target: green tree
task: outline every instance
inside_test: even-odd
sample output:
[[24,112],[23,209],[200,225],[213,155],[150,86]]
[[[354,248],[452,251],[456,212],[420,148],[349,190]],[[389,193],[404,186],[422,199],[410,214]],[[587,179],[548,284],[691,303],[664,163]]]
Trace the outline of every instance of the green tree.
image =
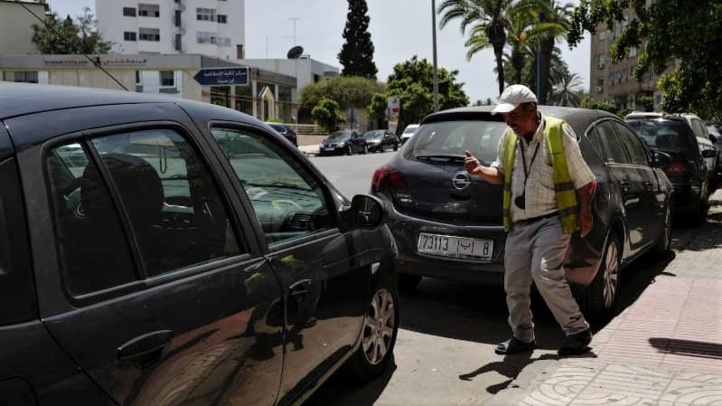
[[82,16],[77,17],[75,22],[69,15],[64,19],[59,19],[56,13],[47,16],[47,25],[33,24],[34,33],[32,39],[41,53],[48,54],[106,54],[111,48],[112,43],[103,40],[97,30],[97,21],[87,6]]
[[370,18],[367,14],[368,10],[366,0],[348,0],[349,6],[349,11],[347,15],[347,20],[343,34],[345,41],[338,56],[339,62],[343,66],[342,75],[347,76],[358,76],[375,79],[378,71],[373,59],[374,47],[370,34],[368,30]]
[[[632,48],[641,49],[638,63],[634,71],[635,78],[639,80],[649,73],[662,75],[657,85],[664,93],[662,108],[669,112],[692,111],[708,119],[722,119],[722,58],[717,57],[722,39],[722,0],[657,0],[650,4],[640,0],[581,0],[572,17],[572,26],[567,38],[571,47],[581,43],[585,31],[595,33],[599,24],[606,23],[609,28],[625,18],[625,9],[631,7],[635,11],[619,36],[615,39],[610,51],[611,62],[617,62],[626,57]],[[675,66],[672,73],[662,74],[669,66]]]
[[345,110],[352,107],[359,108],[365,108],[370,102],[375,93],[379,93],[384,91],[384,86],[372,79],[368,79],[354,76],[350,77],[338,76],[305,86],[300,92],[298,101],[301,108],[311,110],[324,98],[333,100],[338,104],[340,109]]
[[339,105],[334,100],[323,98],[319,103],[312,111],[311,114],[312,119],[324,130],[328,132],[332,132],[338,130],[343,123],[345,123],[345,119],[339,114]]
[[[405,124],[416,123],[433,111],[433,66],[425,59],[420,60],[415,56],[409,60],[394,66],[393,74],[389,75],[384,93],[376,95],[368,105],[367,110],[370,117],[381,118],[386,115],[386,101],[388,96],[395,96],[399,98],[401,108],[398,128],[403,129]],[[463,90],[463,83],[457,83],[458,70],[448,71],[443,68],[437,68],[439,105],[441,110],[469,105],[469,99]]]
[[567,70],[553,78],[552,83],[553,85],[550,100],[551,104],[555,105],[573,107],[579,107],[584,96],[584,92],[582,79],[575,73],[571,73]]

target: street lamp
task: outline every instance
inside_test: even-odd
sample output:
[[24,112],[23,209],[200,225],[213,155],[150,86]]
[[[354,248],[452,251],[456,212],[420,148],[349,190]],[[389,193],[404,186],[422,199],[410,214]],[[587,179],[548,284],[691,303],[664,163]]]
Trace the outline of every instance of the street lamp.
[[431,0],[432,6],[432,32],[433,54],[433,88],[434,108],[434,112],[437,112],[439,110],[438,97],[438,87],[437,64],[437,54],[436,31],[436,13],[435,0]]

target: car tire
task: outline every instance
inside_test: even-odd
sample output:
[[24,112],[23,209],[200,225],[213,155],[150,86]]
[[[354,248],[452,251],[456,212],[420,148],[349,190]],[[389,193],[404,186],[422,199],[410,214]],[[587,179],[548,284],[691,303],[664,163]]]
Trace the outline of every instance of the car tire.
[[399,145],[399,143],[395,143],[397,144],[394,144],[394,148],[393,149],[394,151],[398,151]]
[[662,234],[656,244],[654,248],[654,253],[658,255],[663,256],[667,255],[671,248],[672,216],[671,207],[668,202],[665,212],[664,216],[665,216],[663,225]]
[[379,150],[380,153],[385,153],[386,151],[386,146],[387,148],[386,144],[382,143]]
[[614,313],[618,295],[620,267],[621,267],[621,244],[619,239],[613,232],[608,238],[603,253],[600,264],[599,269],[592,282],[585,292],[583,298],[583,310],[584,314],[589,320],[594,322],[603,323],[611,319]]
[[355,354],[350,358],[345,370],[346,374],[359,381],[368,381],[380,375],[387,367],[392,357],[399,326],[399,298],[397,286],[390,277],[380,278],[373,295],[369,300],[369,307],[364,319],[360,345]]
[[419,284],[423,277],[422,275],[411,274],[403,273],[399,273],[399,283],[398,281],[399,290],[403,293],[413,291]]
[[369,151],[368,145],[364,145],[362,149],[362,154],[367,154]]
[[348,155],[353,155],[354,151],[353,150],[353,146],[349,145],[346,149],[345,154]]

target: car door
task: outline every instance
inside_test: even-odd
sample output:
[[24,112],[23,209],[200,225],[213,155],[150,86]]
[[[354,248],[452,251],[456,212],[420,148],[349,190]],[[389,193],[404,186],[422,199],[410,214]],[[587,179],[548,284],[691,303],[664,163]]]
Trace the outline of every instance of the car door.
[[279,285],[268,262],[260,255],[247,219],[240,218],[229,208],[238,203],[227,191],[227,178],[218,176],[192,123],[178,107],[171,103],[91,107],[45,113],[8,120],[11,136],[34,142],[17,155],[23,172],[24,196],[36,213],[29,218],[35,262],[40,316],[58,345],[118,404],[152,405],[173,404],[228,404],[240,401],[269,405],[275,402],[282,369],[282,309],[273,306],[282,302]]
[[[708,131],[705,124],[700,119],[693,117],[689,117],[689,122],[697,139],[700,149],[700,151],[703,155],[710,177],[715,173],[717,161],[716,150],[714,145],[710,139]],[[714,154],[710,152],[714,150]]]
[[593,136],[598,138],[601,144],[606,165],[610,174],[610,189],[612,193],[618,193],[621,198],[623,215],[627,227],[626,250],[630,255],[636,255],[643,247],[645,242],[643,234],[644,216],[643,199],[647,192],[644,178],[632,160],[616,130],[617,123],[610,118],[597,123],[592,130]]
[[640,205],[641,209],[639,213],[641,224],[639,231],[642,236],[641,246],[645,247],[656,243],[663,230],[667,203],[664,183],[658,179],[658,174],[652,167],[650,161],[651,156],[642,141],[632,130],[622,123],[613,121],[615,127],[622,143],[631,159],[630,170],[634,170],[642,179],[643,189],[640,194]]
[[[339,209],[324,182],[310,167],[301,155],[282,146],[268,134],[260,130],[226,121],[213,124],[210,131],[228,162],[228,170],[238,179],[237,189],[249,202],[250,211],[254,212],[268,251],[266,256],[278,274],[287,299],[287,330],[285,340],[285,360],[280,396],[281,403],[291,402],[313,385],[353,348],[360,335],[373,265],[378,261],[366,252],[366,244],[359,230],[343,233],[339,231],[337,213]],[[237,149],[228,148],[236,143]]]

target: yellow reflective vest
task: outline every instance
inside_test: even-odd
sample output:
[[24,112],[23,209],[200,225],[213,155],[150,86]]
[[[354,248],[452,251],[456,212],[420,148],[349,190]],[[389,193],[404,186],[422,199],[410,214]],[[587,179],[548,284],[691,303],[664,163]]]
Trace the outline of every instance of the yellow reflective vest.
[[[564,234],[573,234],[577,228],[577,205],[576,192],[571,179],[564,150],[563,138],[564,136],[562,128],[564,121],[553,117],[545,117],[544,141],[553,167],[553,179],[557,206]],[[505,136],[505,140],[503,148],[503,162],[505,170],[503,196],[503,219],[504,229],[508,232],[511,228],[511,221],[510,210],[512,198],[511,182],[516,151],[517,135],[508,127]]]

